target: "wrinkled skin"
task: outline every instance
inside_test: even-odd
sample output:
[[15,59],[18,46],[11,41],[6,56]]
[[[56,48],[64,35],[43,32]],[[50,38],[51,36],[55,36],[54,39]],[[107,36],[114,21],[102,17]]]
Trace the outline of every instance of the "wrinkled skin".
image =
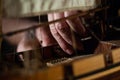
[[[64,51],[69,54],[72,54],[74,50],[73,47],[73,43],[71,35],[72,35],[71,32],[71,28],[72,26],[72,31],[79,34],[80,35],[84,35],[86,31],[84,27],[81,22],[80,18],[76,17],[78,18],[68,19],[65,21],[61,21],[51,24],[48,26],[42,26],[40,27],[35,30],[35,34],[36,38],[34,38],[34,40],[29,39],[25,38],[28,36],[24,35],[27,33],[23,32],[21,33],[10,37],[6,37],[6,38],[10,43],[18,46],[17,48],[17,52],[25,51],[26,50],[30,50],[34,48],[34,47],[38,47],[40,45],[44,47],[53,45],[58,44],[59,44],[59,45],[63,50]],[[13,19],[3,19],[2,24],[3,29],[2,29],[4,34],[5,33],[15,30],[26,28],[32,25],[38,24],[36,23],[38,22],[27,20],[25,20],[19,19],[18,23],[17,20]],[[70,16],[71,15],[77,14],[79,12],[75,11],[64,11],[66,12],[56,13],[49,13],[48,16],[48,21],[52,21],[58,19]],[[76,39],[77,43],[77,48],[81,50],[82,49],[83,49],[82,43],[80,43],[79,39]],[[37,43],[34,43],[35,42]]]
[[[75,32],[81,34],[79,35],[83,35],[85,33],[85,29],[82,24],[80,18],[72,18],[74,19],[70,19],[65,21],[57,22],[53,24],[51,24],[49,25],[50,29],[51,32],[53,36],[62,49],[69,54],[72,54],[73,52],[73,48],[72,45],[73,47],[72,35],[71,37],[71,32],[70,28],[72,27],[72,30]],[[52,21],[58,19],[59,19],[70,16],[70,15],[74,15],[78,13],[77,11],[64,11],[66,12],[56,13],[52,13],[48,14],[48,21]],[[77,47],[78,49],[82,49],[82,45],[78,40]]]

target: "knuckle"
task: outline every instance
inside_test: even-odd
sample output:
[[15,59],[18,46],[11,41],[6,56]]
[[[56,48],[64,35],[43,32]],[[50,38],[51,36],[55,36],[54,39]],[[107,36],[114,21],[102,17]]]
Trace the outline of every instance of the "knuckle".
[[52,27],[51,32],[53,36],[57,36],[58,34],[58,33],[54,27],[53,29]]
[[64,31],[66,30],[65,26],[61,23],[57,23],[56,25],[56,29],[63,32]]
[[55,28],[54,24],[50,24],[50,29],[54,29]]
[[52,33],[54,36],[58,36],[58,32],[57,31],[53,31]]

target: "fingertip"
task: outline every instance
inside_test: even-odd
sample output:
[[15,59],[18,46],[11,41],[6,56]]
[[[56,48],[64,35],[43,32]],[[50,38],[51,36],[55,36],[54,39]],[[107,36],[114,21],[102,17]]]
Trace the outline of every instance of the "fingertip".
[[66,52],[70,55],[74,54],[73,53],[73,50],[67,49]]

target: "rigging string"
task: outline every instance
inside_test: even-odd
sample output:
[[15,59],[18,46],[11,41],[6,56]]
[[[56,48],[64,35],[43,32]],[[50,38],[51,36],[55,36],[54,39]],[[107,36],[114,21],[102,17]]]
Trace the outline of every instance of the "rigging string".
[[0,37],[9,36],[19,33],[24,32],[28,30],[30,30],[38,28],[42,26],[45,26],[59,21],[63,21],[67,19],[71,19],[75,17],[87,15],[89,13],[84,12],[82,13],[80,15],[80,13],[73,15],[63,18],[58,19],[48,22],[39,23],[38,25],[33,25],[35,26],[32,25],[31,27],[24,29],[17,30],[15,31],[9,32],[5,34],[0,34]]
[[48,25],[59,21],[63,21],[67,19],[73,19],[71,18],[82,16],[80,17],[87,15],[89,15],[90,12],[96,12],[110,8],[108,7],[110,6],[105,6],[107,7],[99,8],[95,9],[83,12],[82,13],[78,13],[74,15],[69,16],[64,18],[58,19],[53,21],[41,23],[37,25],[35,25],[25,29],[16,30],[16,31],[9,32],[5,34],[0,34],[0,37],[9,36],[22,32],[29,30],[38,28],[39,27]]
[[[39,29],[40,31],[39,30],[40,34],[41,35],[36,35],[42,37],[40,39],[42,40],[38,42],[40,42],[40,46],[41,46],[40,50],[37,54],[38,60],[38,64],[40,64],[40,66],[43,66],[44,62],[42,58],[44,53],[42,52],[44,52],[42,46],[42,41],[43,43],[42,39],[43,41],[43,37],[41,29]],[[42,21],[41,20],[40,14],[38,17],[39,22],[38,23],[39,25]],[[42,27],[44,27],[43,25]],[[41,28],[40,26],[39,28]],[[38,56],[39,56],[39,57],[38,58]]]
[[68,21],[71,33],[72,42],[72,46],[74,50],[76,56],[78,54],[77,51],[77,45],[75,37],[75,35],[72,28],[75,26],[71,25]]

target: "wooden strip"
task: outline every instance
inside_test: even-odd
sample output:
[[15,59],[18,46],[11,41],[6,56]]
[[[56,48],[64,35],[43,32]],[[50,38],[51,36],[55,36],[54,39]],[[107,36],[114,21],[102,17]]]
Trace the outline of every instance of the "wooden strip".
[[118,49],[112,50],[113,63],[115,64],[116,63],[120,63],[120,48]]
[[[63,65],[58,65],[56,66],[55,66],[45,69],[30,73],[30,74],[19,75],[13,74],[14,75],[9,74],[4,76],[0,76],[1,79],[6,80],[63,80],[64,78],[64,71],[63,73],[64,70]],[[25,72],[23,71],[22,71],[23,73]]]
[[29,80],[49,80],[47,74],[48,76],[47,70],[41,70],[43,71],[39,71],[37,72],[28,79]]
[[77,80],[94,80],[101,77],[108,75],[112,73],[114,73],[118,71],[120,71],[120,66],[113,68],[99,73],[93,74],[95,75],[90,75],[90,76],[79,79]]
[[[49,68],[47,72],[48,72],[46,77],[48,77],[48,79],[46,80],[63,80],[64,78],[64,66],[62,65],[56,65],[58,66],[54,66],[50,68]],[[44,80],[45,80],[45,79],[44,78]]]
[[86,73],[100,69],[105,67],[104,55],[102,54],[98,54],[100,55],[96,55],[91,57],[86,58],[82,60],[81,59],[74,62],[73,61],[72,67],[73,65],[73,72],[74,76],[77,76],[82,75]]
[[[16,76],[5,74],[7,75],[3,75],[1,76],[0,74],[0,79],[2,80],[24,80],[24,78]],[[17,79],[17,78],[18,78],[19,79]]]

